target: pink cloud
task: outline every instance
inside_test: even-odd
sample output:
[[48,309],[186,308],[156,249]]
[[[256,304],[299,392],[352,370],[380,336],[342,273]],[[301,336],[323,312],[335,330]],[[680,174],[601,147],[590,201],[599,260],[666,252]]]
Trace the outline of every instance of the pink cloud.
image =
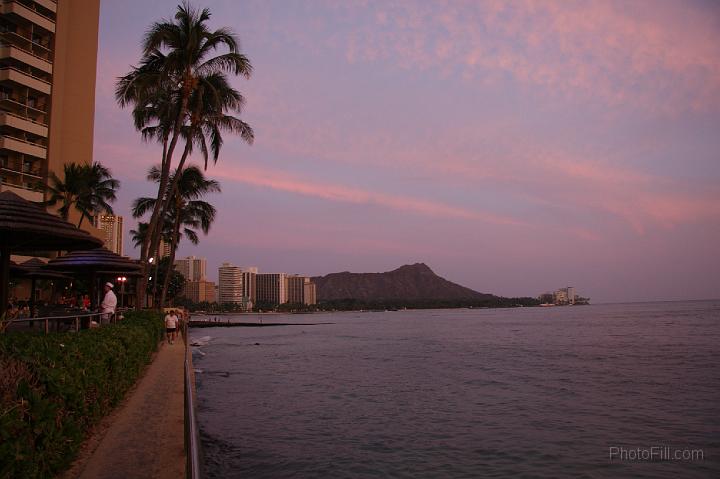
[[291,176],[279,170],[256,168],[237,168],[221,167],[214,170],[214,175],[219,178],[292,193],[334,201],[350,203],[380,206],[422,215],[457,218],[506,225],[522,225],[526,223],[511,217],[497,215],[490,213],[452,206],[438,202],[412,197],[394,195],[335,184],[313,182]]
[[553,93],[572,98],[600,97],[614,105],[629,104],[656,111],[674,112],[680,109],[707,110],[717,108],[720,102],[720,32],[711,14],[688,3],[658,2],[635,3],[602,1],[588,2],[546,2],[530,0],[514,2],[453,2],[433,4],[372,2],[354,7],[346,5],[348,15],[362,19],[367,11],[381,10],[382,14],[366,17],[365,23],[358,21],[347,50],[350,62],[386,60],[393,61],[406,68],[447,70],[449,64],[463,67],[467,79],[497,78],[497,72],[509,72],[518,82],[547,87]]

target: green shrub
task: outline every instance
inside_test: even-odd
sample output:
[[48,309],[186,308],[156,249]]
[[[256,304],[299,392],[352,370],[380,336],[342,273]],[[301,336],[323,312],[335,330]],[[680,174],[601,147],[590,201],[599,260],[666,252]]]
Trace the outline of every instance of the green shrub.
[[44,335],[17,333],[0,335],[0,478],[51,477],[67,468],[72,462],[91,427],[121,401],[128,389],[134,384],[162,337],[164,326],[159,314],[151,312],[127,313],[127,319],[117,324],[78,333],[63,333]]

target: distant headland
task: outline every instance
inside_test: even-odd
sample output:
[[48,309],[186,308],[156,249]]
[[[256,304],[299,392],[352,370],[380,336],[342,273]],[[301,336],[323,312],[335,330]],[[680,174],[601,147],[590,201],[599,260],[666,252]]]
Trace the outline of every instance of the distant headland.
[[355,310],[360,309],[395,309],[406,308],[410,309],[431,308],[536,306],[541,302],[536,298],[527,297],[509,298],[478,292],[447,280],[437,275],[425,263],[416,263],[411,265],[405,265],[391,271],[379,273],[362,273],[340,272],[312,278],[317,287],[317,299],[323,309]]

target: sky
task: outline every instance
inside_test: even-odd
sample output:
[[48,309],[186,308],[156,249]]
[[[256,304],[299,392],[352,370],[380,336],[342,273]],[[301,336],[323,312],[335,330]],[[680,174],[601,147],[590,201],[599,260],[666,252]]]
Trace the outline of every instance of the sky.
[[[533,296],[569,285],[594,302],[610,302],[720,298],[720,4],[712,1],[338,1],[207,0],[193,4],[211,9],[211,28],[231,27],[254,68],[251,79],[235,78],[232,83],[248,100],[241,117],[253,127],[256,141],[251,146],[228,134],[218,164],[209,166],[206,175],[221,182],[222,193],[207,197],[218,209],[217,220],[198,246],[182,242],[177,257],[192,255],[208,258],[208,278],[215,281],[220,263],[259,267],[261,271],[322,275],[337,271],[379,272],[422,261],[443,277],[479,291],[506,296]],[[113,98],[114,82],[139,61],[141,37],[152,21],[173,16],[178,1],[102,0],[100,18],[94,154],[122,183],[114,210],[125,217],[126,255],[137,257],[127,232],[136,226],[129,209],[134,198],[155,194],[144,173],[160,161],[160,146],[143,142],[133,127],[129,110],[118,107]]]

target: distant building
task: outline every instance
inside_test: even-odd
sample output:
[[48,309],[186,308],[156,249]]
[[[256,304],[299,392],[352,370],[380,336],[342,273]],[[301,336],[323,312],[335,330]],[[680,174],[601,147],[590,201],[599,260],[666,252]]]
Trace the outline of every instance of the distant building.
[[296,275],[287,275],[287,302],[294,304],[302,304],[309,305],[316,304],[316,291],[315,284],[311,282],[310,278],[308,277]]
[[148,255],[154,260],[156,258],[159,260],[170,256],[171,250],[171,245],[167,242],[160,238],[158,245],[158,247],[155,254]]
[[157,255],[160,259],[169,257],[171,253],[171,244],[162,239],[159,241],[158,248],[158,255]]
[[308,305],[312,305],[317,304],[316,285],[312,282],[311,282],[308,277],[308,281],[304,285],[303,304]]
[[206,258],[198,258],[194,256],[189,256],[185,258],[176,260],[174,264],[175,269],[183,275],[187,281],[202,281],[206,280]]
[[260,273],[256,275],[257,281],[257,289],[256,294],[258,303],[262,302],[277,305],[288,302],[287,293],[287,273]]
[[182,292],[182,296],[196,303],[205,302],[213,303],[217,301],[216,294],[216,286],[214,282],[207,281],[203,280],[197,281],[190,280],[185,282]]
[[560,289],[554,292],[554,303],[558,305],[568,304],[567,291],[563,289]]
[[566,292],[569,304],[575,304],[576,300],[576,292],[574,287],[567,286],[569,287],[566,288]]
[[228,263],[223,263],[218,270],[219,274],[218,291],[218,302],[222,304],[244,304],[243,287],[243,273],[241,268]]
[[102,233],[102,239],[106,248],[116,254],[123,255],[123,216],[107,215],[98,215],[96,222],[96,226]]
[[304,291],[305,277],[300,276],[296,275],[287,275],[286,279],[287,283],[287,302],[294,304],[303,304]]
[[546,304],[551,303],[557,305],[589,304],[589,298],[582,298],[578,296],[574,287],[568,286],[568,287],[559,289],[552,293],[545,293],[539,296],[538,298],[541,303]]
[[251,310],[257,301],[257,281],[258,267],[241,267],[242,275],[242,293],[244,298],[244,302],[247,310]]

